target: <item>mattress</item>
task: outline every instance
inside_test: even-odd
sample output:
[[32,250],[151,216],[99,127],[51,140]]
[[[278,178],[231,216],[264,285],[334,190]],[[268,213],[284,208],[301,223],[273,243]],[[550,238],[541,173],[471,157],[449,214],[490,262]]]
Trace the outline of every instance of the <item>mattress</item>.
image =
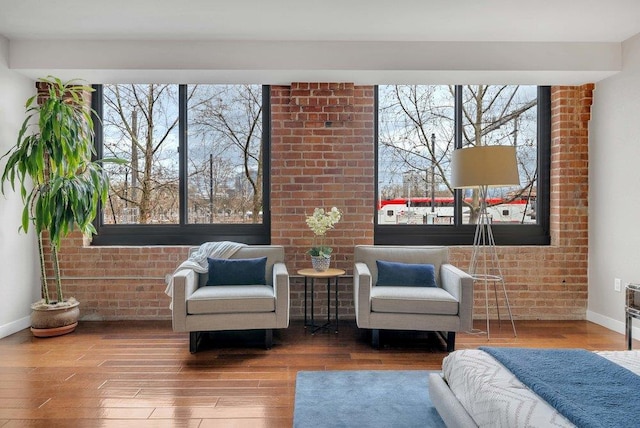
[[[491,356],[480,350],[460,350],[452,353],[443,360],[443,377],[453,394],[479,427],[574,427],[572,423],[523,384],[507,369]],[[640,375],[640,351],[603,351],[596,353]]]

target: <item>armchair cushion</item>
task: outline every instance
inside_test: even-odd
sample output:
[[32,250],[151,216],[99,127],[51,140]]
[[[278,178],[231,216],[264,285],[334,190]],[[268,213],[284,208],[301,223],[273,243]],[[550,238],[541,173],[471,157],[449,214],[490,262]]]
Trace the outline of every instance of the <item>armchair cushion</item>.
[[459,301],[442,288],[433,287],[377,286],[372,288],[371,293],[371,311],[378,313],[399,313],[414,314],[437,315],[457,315],[459,310]]
[[384,286],[437,287],[435,276],[435,269],[433,264],[405,263],[380,260],[376,260],[378,272],[378,278],[376,286]]
[[274,312],[276,301],[273,287],[266,285],[247,285],[242,287],[231,286],[200,287],[187,299],[187,313],[192,315],[201,314],[259,313]]
[[261,258],[243,259],[222,259],[208,258],[208,279],[206,283],[207,286],[246,285],[266,285],[265,273],[267,257],[259,257]]

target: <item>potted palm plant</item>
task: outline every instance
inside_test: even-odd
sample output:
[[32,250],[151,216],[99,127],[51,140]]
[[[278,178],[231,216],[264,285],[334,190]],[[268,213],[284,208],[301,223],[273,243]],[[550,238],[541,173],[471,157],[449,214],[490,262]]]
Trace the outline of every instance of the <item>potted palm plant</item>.
[[[73,298],[66,298],[63,294],[58,256],[61,240],[76,228],[86,234],[96,232],[92,222],[96,216],[99,202],[105,203],[108,192],[108,177],[101,164],[94,159],[92,111],[85,95],[93,89],[77,81],[62,81],[56,78],[50,77],[42,80],[48,89],[45,99],[38,103],[38,95],[29,98],[26,103],[26,118],[19,132],[17,142],[2,158],[7,160],[0,182],[3,195],[8,182],[14,191],[18,186],[24,205],[20,229],[26,232],[32,226],[37,237],[41,276],[42,300],[32,305],[31,330],[35,336],[51,336],[69,333],[75,329],[79,313],[78,302]],[[48,240],[55,284],[55,296],[51,295],[48,285],[44,244]]]

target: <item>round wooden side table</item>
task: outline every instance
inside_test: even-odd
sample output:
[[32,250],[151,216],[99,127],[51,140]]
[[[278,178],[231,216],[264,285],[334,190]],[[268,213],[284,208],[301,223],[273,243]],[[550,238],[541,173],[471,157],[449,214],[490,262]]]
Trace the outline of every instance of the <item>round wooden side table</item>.
[[[332,268],[321,272],[310,268],[302,269],[297,271],[298,275],[304,276],[305,292],[304,296],[305,306],[305,310],[304,327],[311,327],[312,334],[321,329],[330,329],[331,325],[331,279],[335,278],[335,333],[338,333],[338,293],[339,277],[345,275],[345,270]],[[324,279],[327,278],[327,322],[321,325],[316,325],[314,317],[314,287],[315,279]],[[310,277],[311,297],[310,302],[311,306],[310,311],[310,323],[308,323],[307,308],[307,300],[308,280]]]

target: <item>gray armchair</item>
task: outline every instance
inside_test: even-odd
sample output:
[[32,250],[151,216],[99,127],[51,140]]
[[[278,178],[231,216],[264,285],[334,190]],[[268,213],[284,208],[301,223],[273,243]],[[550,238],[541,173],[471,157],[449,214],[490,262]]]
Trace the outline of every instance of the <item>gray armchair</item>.
[[[448,351],[453,351],[455,347],[455,333],[459,331],[468,331],[472,329],[473,301],[473,278],[468,274],[448,263],[448,251],[447,247],[421,246],[387,246],[361,245],[355,247],[354,258],[354,297],[357,327],[372,330],[372,345],[379,348],[379,330],[406,330],[433,331],[445,336]],[[434,264],[436,287],[424,287],[395,285],[377,286],[378,278],[377,260],[414,264]]]
[[[261,245],[248,245],[239,249],[229,259],[245,259],[267,257],[265,277],[266,285],[221,285],[205,286],[209,273],[199,273],[192,269],[183,269],[176,272],[173,277],[173,302],[172,319],[173,331],[190,332],[190,352],[196,353],[201,339],[201,333],[211,331],[265,329],[265,346],[268,350],[272,344],[272,329],[289,327],[289,276],[284,261],[284,250],[283,246]],[[190,254],[198,249],[192,247]]]

